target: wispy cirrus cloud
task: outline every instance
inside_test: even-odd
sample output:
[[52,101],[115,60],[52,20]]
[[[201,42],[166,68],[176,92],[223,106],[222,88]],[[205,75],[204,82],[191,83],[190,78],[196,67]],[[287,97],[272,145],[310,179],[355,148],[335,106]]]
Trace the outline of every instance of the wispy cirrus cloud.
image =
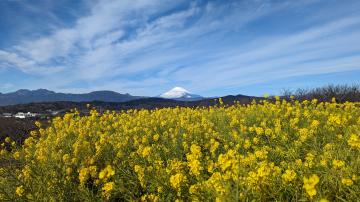
[[[317,74],[334,72],[339,71],[358,70],[360,64],[358,60],[360,49],[360,43],[356,40],[360,35],[360,17],[352,17],[342,19],[320,26],[313,27],[306,30],[283,37],[270,40],[254,47],[247,48],[243,49],[239,48],[233,49],[228,52],[222,52],[219,54],[215,54],[199,67],[196,70],[191,67],[184,68],[174,73],[175,77],[188,79],[194,81],[193,85],[198,87],[200,91],[210,86],[213,88],[231,86],[235,85],[239,86],[298,75]],[[216,73],[216,78],[211,79],[211,84],[207,82],[206,84],[200,82],[204,79],[210,77]],[[357,54],[354,56],[347,57],[349,54]],[[185,76],[191,74],[191,78]]]
[[[133,0],[114,1],[110,0],[97,0],[90,3],[83,3],[88,12],[74,13],[75,17],[72,22],[62,23],[63,18],[49,12],[49,23],[55,25],[49,33],[40,33],[6,47],[0,47],[0,66],[19,71],[30,77],[28,87],[33,88],[47,87],[51,89],[64,91],[109,89],[137,94],[155,95],[174,85],[182,85],[194,91],[211,95],[211,89],[241,88],[241,86],[305,75],[360,70],[359,62],[360,48],[358,40],[360,29],[360,14],[355,11],[354,7],[360,7],[356,1],[341,6],[342,12],[336,10],[338,2],[316,0],[280,2],[268,0],[250,1],[207,1]],[[336,15],[328,16],[324,9],[337,11]],[[35,13],[36,8],[30,6],[29,10]]]

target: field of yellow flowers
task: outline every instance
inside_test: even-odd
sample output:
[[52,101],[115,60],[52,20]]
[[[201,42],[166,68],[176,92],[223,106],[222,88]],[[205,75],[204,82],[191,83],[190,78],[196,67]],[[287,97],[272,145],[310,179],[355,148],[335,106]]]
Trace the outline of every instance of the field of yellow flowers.
[[253,201],[360,201],[360,103],[319,103],[315,100],[301,102],[293,100],[287,101],[278,99],[274,102],[262,101],[245,106],[238,104],[231,106],[222,105],[206,108],[167,108],[155,110],[130,110],[119,113],[111,112],[100,114],[94,110],[87,116],[82,116],[76,111],[54,119],[48,127],[34,131],[20,148],[8,138],[2,143],[0,177],[0,201]]

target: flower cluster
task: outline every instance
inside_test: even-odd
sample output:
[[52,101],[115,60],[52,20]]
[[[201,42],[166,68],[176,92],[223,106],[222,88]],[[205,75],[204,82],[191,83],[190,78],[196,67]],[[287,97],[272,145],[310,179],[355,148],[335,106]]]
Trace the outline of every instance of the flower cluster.
[[319,183],[319,177],[315,174],[312,175],[312,176],[308,178],[304,177],[303,182],[304,180],[304,186],[303,186],[310,198],[313,198],[317,193],[315,186]]

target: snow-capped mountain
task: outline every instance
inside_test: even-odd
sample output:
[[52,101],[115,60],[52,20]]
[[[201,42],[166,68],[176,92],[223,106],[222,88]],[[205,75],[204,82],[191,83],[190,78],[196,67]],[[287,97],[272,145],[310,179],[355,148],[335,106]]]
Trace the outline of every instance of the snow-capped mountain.
[[184,101],[192,101],[199,100],[203,99],[203,97],[199,95],[193,94],[187,90],[181,87],[174,87],[174,88],[160,95],[159,97],[169,99],[179,100]]

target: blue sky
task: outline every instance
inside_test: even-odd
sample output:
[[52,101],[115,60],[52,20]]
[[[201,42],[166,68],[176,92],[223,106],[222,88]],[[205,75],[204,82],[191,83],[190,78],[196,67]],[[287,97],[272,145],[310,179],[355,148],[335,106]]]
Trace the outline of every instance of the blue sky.
[[175,86],[181,86],[196,94],[211,96],[235,94],[262,95],[266,93],[277,94],[284,89],[309,88],[330,84],[359,84],[360,72],[360,0],[303,0],[299,1],[259,0],[235,0],[192,1],[186,0],[50,0],[0,0],[0,92],[8,92],[23,88],[30,89],[46,88],[54,91],[78,93],[99,90],[109,90],[136,95],[155,96]]

